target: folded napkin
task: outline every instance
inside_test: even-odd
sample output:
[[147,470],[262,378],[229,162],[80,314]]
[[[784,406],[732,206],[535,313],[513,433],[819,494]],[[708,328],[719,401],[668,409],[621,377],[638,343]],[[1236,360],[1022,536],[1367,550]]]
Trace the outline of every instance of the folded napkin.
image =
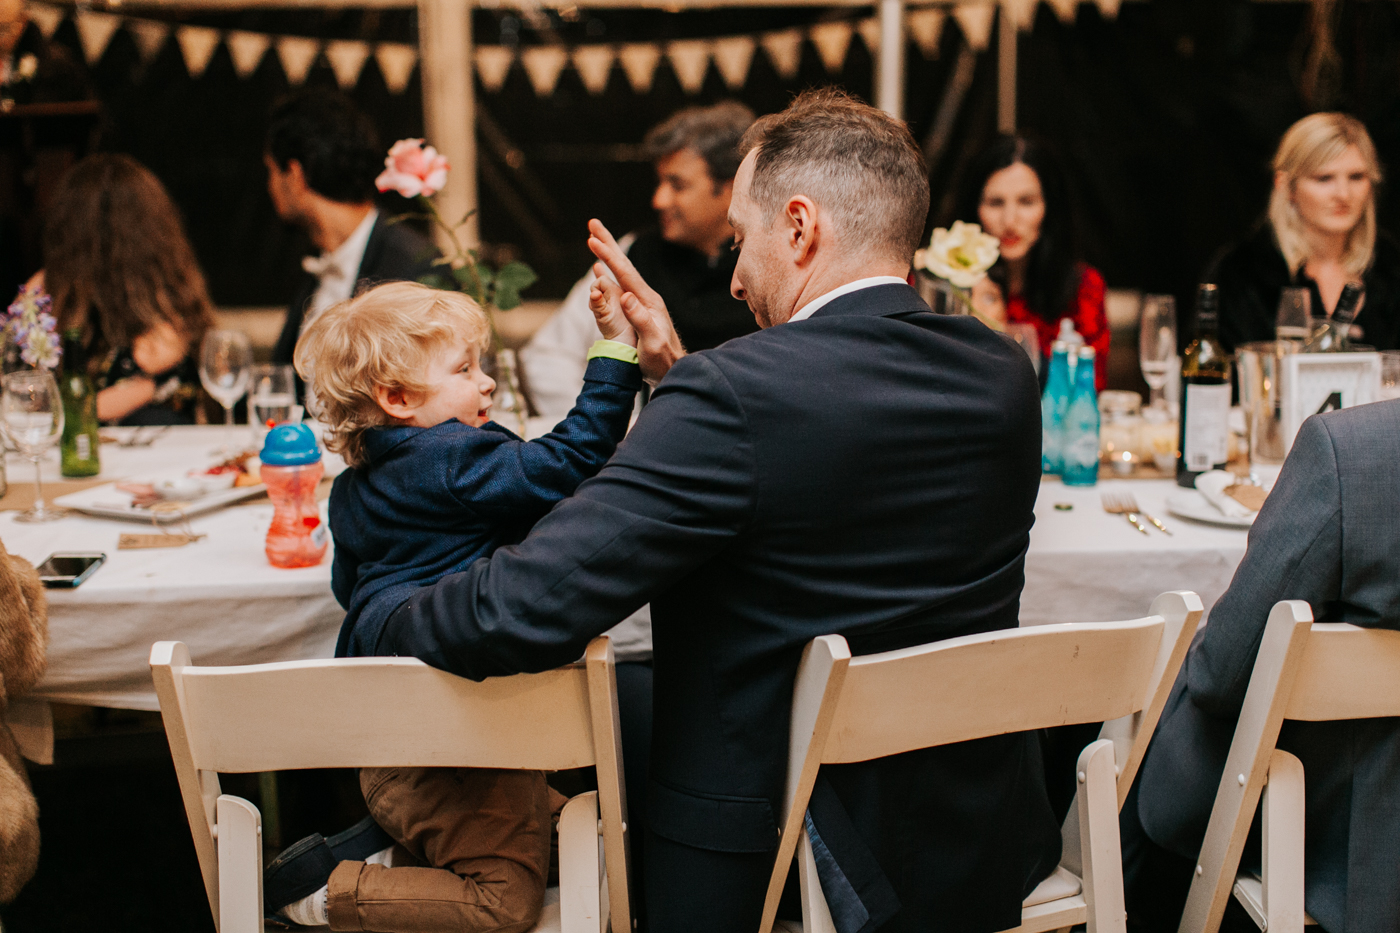
[[1195,481],[1195,487],[1204,497],[1224,515],[1233,519],[1247,519],[1256,514],[1257,510],[1249,508],[1226,493],[1227,488],[1235,485],[1239,481],[1234,475],[1225,471],[1213,470],[1200,474]]

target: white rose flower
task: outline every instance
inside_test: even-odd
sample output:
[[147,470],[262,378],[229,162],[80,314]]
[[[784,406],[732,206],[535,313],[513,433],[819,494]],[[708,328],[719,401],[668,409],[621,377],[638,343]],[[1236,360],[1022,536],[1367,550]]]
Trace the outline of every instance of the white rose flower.
[[970,288],[980,280],[999,257],[999,243],[996,238],[982,232],[979,225],[955,221],[951,229],[937,228],[933,232],[929,247],[922,252],[922,267],[960,288]]

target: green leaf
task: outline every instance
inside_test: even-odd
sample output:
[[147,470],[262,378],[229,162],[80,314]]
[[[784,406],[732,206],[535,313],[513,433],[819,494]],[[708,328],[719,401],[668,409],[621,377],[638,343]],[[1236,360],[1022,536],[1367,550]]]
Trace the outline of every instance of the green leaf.
[[502,267],[496,274],[495,305],[500,311],[507,311],[521,305],[520,292],[534,283],[537,279],[535,272],[523,262],[511,262]]
[[454,291],[458,290],[456,284],[453,279],[440,273],[432,272],[419,277],[418,282],[436,289]]

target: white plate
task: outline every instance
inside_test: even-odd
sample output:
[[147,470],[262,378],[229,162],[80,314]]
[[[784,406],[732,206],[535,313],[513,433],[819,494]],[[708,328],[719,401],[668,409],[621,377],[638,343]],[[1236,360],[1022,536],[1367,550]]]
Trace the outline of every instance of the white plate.
[[[164,524],[203,514],[262,493],[266,490],[265,484],[217,489],[196,497],[183,500],[186,504],[180,511],[154,512],[150,509],[133,506],[131,494],[117,489],[118,482],[93,487],[59,497],[53,501],[56,505],[95,516],[148,523],[153,521]],[[163,481],[181,481],[186,477],[186,473],[172,473],[168,475],[142,480],[157,484]]]
[[1227,516],[1214,506],[1197,490],[1187,490],[1183,489],[1169,494],[1166,498],[1166,507],[1169,512],[1177,516],[1207,523],[1239,528],[1249,528],[1252,524],[1257,512],[1245,518],[1236,518]]

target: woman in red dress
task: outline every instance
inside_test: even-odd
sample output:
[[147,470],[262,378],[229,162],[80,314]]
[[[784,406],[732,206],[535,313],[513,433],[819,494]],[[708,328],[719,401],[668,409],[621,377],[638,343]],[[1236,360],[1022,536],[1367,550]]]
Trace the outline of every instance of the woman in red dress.
[[1099,272],[1078,259],[1073,242],[1073,224],[1064,177],[1055,159],[1044,145],[1022,136],[1003,136],[976,158],[969,168],[962,190],[959,218],[976,223],[1000,241],[1000,259],[972,292],[973,304],[981,315],[995,322],[1033,324],[1043,356],[1048,358],[1062,319],[1068,318],[1087,344],[1096,350],[1096,388],[1104,389],[1110,334],[1105,309],[1105,284]]

